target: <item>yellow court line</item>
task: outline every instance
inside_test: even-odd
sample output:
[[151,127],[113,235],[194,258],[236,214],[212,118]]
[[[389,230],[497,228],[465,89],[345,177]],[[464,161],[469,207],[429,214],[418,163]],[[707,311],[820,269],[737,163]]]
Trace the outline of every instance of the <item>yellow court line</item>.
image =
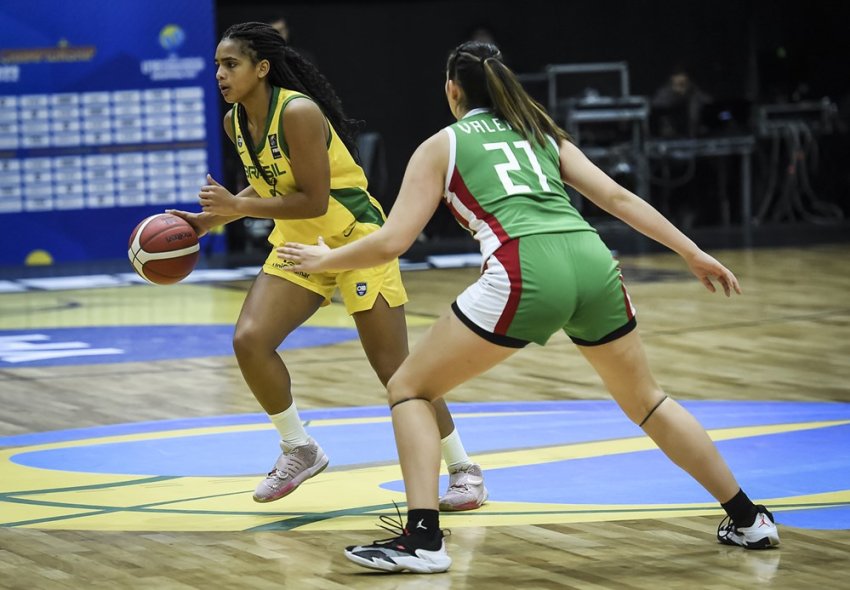
[[[526,449],[489,454],[485,452],[476,454],[476,460],[487,465],[488,469],[494,469],[547,463],[571,459],[586,458],[657,449],[655,443],[647,436],[626,438]],[[738,427],[708,430],[711,440],[717,441],[747,438],[850,424],[850,420],[836,420],[799,423]]]
[[[0,460],[19,454],[41,451],[130,442],[201,436],[239,432],[248,432],[273,429],[271,423],[259,423],[197,428],[189,428],[118,435],[0,449]],[[733,438],[742,438],[829,427],[850,424],[850,420],[835,420],[738,427],[708,430],[710,437],[715,441]],[[323,419],[309,420],[309,427],[317,427],[386,423],[392,421],[390,416],[378,416],[374,417]],[[638,445],[628,451],[655,447],[654,443],[646,436],[623,438],[538,448],[558,449],[562,446],[576,448],[588,445],[620,445],[631,442]],[[458,413],[452,414],[456,418],[470,418],[539,415],[564,413],[564,411],[550,411]]]
[[[12,447],[4,450],[0,449],[0,460],[6,452],[11,456],[22,453],[108,444],[198,436],[267,430],[274,430],[270,421],[256,424],[239,424],[235,425],[141,432],[132,434],[97,437],[28,446]],[[386,423],[391,422],[391,416],[376,416],[370,417],[322,419],[309,420],[309,428],[321,427]],[[543,411],[507,412],[454,413],[453,418],[481,418],[505,416],[519,416],[572,413],[572,411]]]
[[[366,507],[405,501],[403,493],[386,489],[382,485],[402,479],[398,465],[391,464],[327,472],[281,503],[258,505],[251,501],[250,492],[256,482],[256,477],[190,477],[111,488],[66,490],[75,485],[93,485],[132,481],[133,476],[69,473],[67,479],[62,472],[20,467],[28,472],[24,478],[15,477],[16,491],[28,500],[53,504],[27,507],[0,501],[1,521],[9,523],[34,519],[33,528],[96,530],[241,530],[288,521],[301,530],[348,530],[372,526],[375,512]],[[548,503],[490,502],[473,514],[447,515],[446,526],[492,526],[512,524],[560,523],[707,515],[720,513],[715,503],[694,503],[679,505],[637,504],[619,505],[586,505]],[[655,445],[646,437],[633,438],[484,454],[479,456],[488,470],[653,449]],[[849,424],[850,420],[830,421],[719,429],[711,432],[715,440],[728,440]],[[844,505],[850,502],[850,490],[776,499],[772,502],[800,509]],[[64,489],[36,494],[23,494],[24,490],[46,489],[56,485],[60,480]]]
[[[654,442],[646,436],[577,443],[490,453],[478,453],[477,460],[487,465],[488,470],[549,463],[573,459],[615,455],[633,452],[656,449]],[[129,440],[149,440],[173,437],[175,432],[199,435],[197,431],[183,430],[163,433],[148,433],[156,436],[144,437],[138,434],[99,439],[94,442],[86,440],[79,444],[65,443],[6,449],[0,452],[0,473],[3,477],[0,491],[22,490],[48,488],[54,485],[59,474],[68,473],[76,480],[83,475],[96,479],[110,477],[106,474],[86,474],[18,465],[10,460],[12,456],[28,452],[122,442]],[[708,431],[714,441],[746,438],[850,424],[850,420],[827,421],[729,428]],[[335,473],[366,472],[370,469],[384,469],[388,466],[376,466],[372,468],[353,468],[339,470]],[[213,434],[220,432],[232,432],[234,427],[198,429]],[[130,480],[134,477],[116,474],[111,477],[120,477],[124,480]],[[267,425],[251,425],[250,430],[256,430]],[[184,478],[191,481],[198,478]],[[15,486],[3,490],[7,486]]]

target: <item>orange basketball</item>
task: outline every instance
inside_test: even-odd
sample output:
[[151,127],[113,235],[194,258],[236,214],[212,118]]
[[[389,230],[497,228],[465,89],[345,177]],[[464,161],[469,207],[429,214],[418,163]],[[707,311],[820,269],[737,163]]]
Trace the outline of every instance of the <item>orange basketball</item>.
[[173,284],[183,279],[191,273],[195,266],[199,257],[199,242],[197,234],[188,222],[177,216],[163,213],[151,216],[141,221],[132,232],[129,241],[128,256],[133,267],[140,276],[149,282],[161,285]]

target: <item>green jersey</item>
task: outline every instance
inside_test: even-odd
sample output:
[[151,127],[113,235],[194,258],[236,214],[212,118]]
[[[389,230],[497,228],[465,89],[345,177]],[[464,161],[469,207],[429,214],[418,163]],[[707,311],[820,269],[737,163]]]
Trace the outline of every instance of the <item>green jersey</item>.
[[486,109],[475,109],[445,130],[449,135],[450,147],[445,196],[447,204],[460,224],[478,240],[485,260],[504,243],[521,236],[581,231],[595,231],[571,204],[560,175],[559,147],[551,136],[545,146],[524,138],[505,121]]

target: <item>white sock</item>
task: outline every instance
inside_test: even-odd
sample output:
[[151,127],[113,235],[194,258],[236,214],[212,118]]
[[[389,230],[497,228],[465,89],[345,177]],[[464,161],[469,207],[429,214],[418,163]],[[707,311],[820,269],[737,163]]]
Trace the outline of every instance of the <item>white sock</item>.
[[280,413],[268,416],[279,433],[281,438],[281,445],[286,452],[296,447],[306,445],[309,441],[309,437],[304,428],[294,401],[289,408]]
[[471,465],[473,463],[466,452],[457,429],[454,429],[451,434],[441,440],[441,446],[443,458],[450,472],[451,471],[463,466]]

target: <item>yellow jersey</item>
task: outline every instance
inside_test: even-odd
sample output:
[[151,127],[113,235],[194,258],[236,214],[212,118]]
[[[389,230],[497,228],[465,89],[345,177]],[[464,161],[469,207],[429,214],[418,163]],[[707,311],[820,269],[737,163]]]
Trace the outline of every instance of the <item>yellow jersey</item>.
[[[287,241],[315,244],[319,235],[327,239],[350,230],[356,222],[382,226],[386,217],[380,205],[368,192],[365,174],[329,122],[328,154],[330,167],[330,191],[328,208],[325,214],[316,218],[275,220],[275,226],[268,239],[275,247]],[[234,105],[232,113],[233,137],[249,183],[262,198],[284,197],[299,190],[297,181],[294,177],[289,158],[289,151],[283,128],[283,112],[289,102],[297,97],[311,98],[301,93],[273,86],[269,115],[264,133],[255,144],[257,158],[269,177],[274,178],[274,184],[269,184],[253,162],[247,150]]]

